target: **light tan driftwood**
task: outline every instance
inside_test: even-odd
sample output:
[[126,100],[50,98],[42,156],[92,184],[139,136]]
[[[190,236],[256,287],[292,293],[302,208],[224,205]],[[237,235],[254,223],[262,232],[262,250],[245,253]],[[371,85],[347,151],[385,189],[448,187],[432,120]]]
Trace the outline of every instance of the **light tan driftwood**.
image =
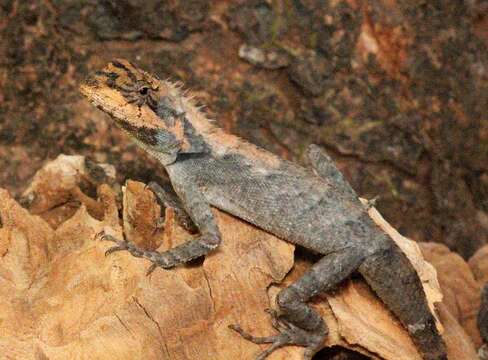
[[[264,309],[274,306],[273,299],[280,287],[296,278],[310,266],[310,262],[302,260],[293,265],[293,246],[231,216],[214,210],[223,236],[222,246],[202,262],[171,270],[158,269],[149,276],[144,275],[150,263],[121,251],[105,258],[104,253],[113,243],[96,240],[94,235],[104,229],[121,238],[123,229],[141,245],[164,250],[184,241],[188,236],[175,222],[171,211],[166,211],[166,223],[163,229],[157,223],[159,208],[150,192],[141,183],[129,182],[124,191],[121,224],[114,191],[104,184],[97,189],[103,215],[96,220],[82,204],[73,215],[58,224],[54,231],[43,218],[31,214],[16,203],[5,190],[0,191],[0,353],[7,359],[252,359],[260,351],[260,347],[245,341],[226,327],[237,322],[245,329],[257,334],[269,335],[273,330]],[[341,345],[378,359],[420,359],[407,333],[364,283],[359,280],[348,280],[333,293],[314,298],[314,304],[327,320],[330,330],[326,346]],[[475,354],[462,329],[444,308],[441,313],[450,354],[456,359],[475,359]],[[429,298],[439,300],[434,271],[422,259],[416,247],[405,239],[393,234],[402,243],[415,250],[408,253],[420,269],[422,278],[429,287]],[[302,348],[290,347],[276,352],[269,359],[301,359]],[[42,216],[49,219],[49,212],[45,211]],[[77,180],[63,179],[63,183]],[[77,176],[68,172],[66,176]]]
[[420,243],[421,248],[425,258],[435,266],[438,272],[438,277],[444,296],[443,302],[451,314],[464,329],[473,341],[476,347],[481,346],[482,342],[477,326],[477,315],[480,304],[481,286],[477,283],[468,263],[459,255],[449,250],[446,245],[435,243]]

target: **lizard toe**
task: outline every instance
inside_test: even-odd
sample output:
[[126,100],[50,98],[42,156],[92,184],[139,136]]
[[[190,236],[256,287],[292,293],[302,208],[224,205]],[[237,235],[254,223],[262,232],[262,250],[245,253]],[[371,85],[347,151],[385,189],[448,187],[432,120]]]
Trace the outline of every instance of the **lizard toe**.
[[100,240],[104,240],[104,238],[106,235],[105,230],[103,230],[99,231],[99,232],[95,234],[94,239],[97,240],[97,239]]
[[109,241],[117,243],[122,242],[113,236],[108,234],[103,230],[94,236],[102,241]]
[[146,272],[146,276],[148,276],[158,267],[158,263],[154,262],[148,269]]
[[127,245],[123,244],[122,245],[118,245],[111,247],[105,251],[105,256],[107,256],[115,252],[120,251],[126,250],[128,249]]
[[272,326],[280,332],[276,335],[260,337],[255,336],[245,331],[238,324],[229,325],[229,328],[237,332],[242,337],[247,340],[256,344],[272,344],[269,348],[261,352],[256,358],[256,360],[264,360],[274,351],[282,347],[290,345],[296,345],[305,347],[303,360],[310,360],[313,356],[320,348],[323,342],[324,335],[302,329],[283,319],[273,310],[266,310],[272,317]]

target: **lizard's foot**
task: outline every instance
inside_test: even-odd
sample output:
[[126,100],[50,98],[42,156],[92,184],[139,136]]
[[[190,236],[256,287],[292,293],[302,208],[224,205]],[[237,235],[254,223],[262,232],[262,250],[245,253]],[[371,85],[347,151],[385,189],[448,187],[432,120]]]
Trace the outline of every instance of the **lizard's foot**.
[[308,331],[295,325],[278,315],[276,311],[270,309],[266,310],[270,314],[273,327],[280,332],[279,334],[265,337],[256,337],[245,331],[237,324],[229,325],[229,328],[237,332],[245,339],[257,344],[272,344],[269,348],[260,353],[256,358],[256,360],[262,360],[269,356],[275,350],[288,345],[296,345],[305,347],[304,360],[311,360],[313,356],[320,348],[327,333],[327,331],[322,331],[318,332],[314,331]]
[[110,241],[118,244],[106,250],[105,257],[114,252],[126,250],[130,252],[133,256],[138,257],[142,257],[144,252],[144,251],[139,249],[133,244],[124,239],[125,240],[120,240],[111,235],[105,233],[105,231],[102,231],[96,234],[96,238],[97,238],[103,241]]
[[126,240],[120,240],[102,231],[95,236],[101,240],[115,242],[117,244],[105,251],[106,256],[114,252],[125,250],[129,252],[133,257],[144,258],[152,262],[152,264],[147,270],[146,275],[150,274],[158,267],[169,269],[204,255],[214,248],[218,245],[219,237],[216,241],[213,237],[206,237],[200,236],[200,239],[191,240],[167,251],[163,252],[145,250]]
[[97,232],[96,237],[103,241],[109,241],[114,242],[118,245],[111,247],[105,251],[105,256],[107,256],[114,252],[126,250],[130,252],[134,257],[145,257],[154,262],[148,269],[145,275],[149,275],[159,266],[166,268],[172,267],[174,265],[168,266],[164,266],[166,265],[163,261],[156,262],[151,255],[154,253],[160,255],[162,255],[156,252],[151,252],[141,249],[140,249],[130,242],[126,240],[120,240],[111,235],[105,233],[105,231],[102,231],[98,233]]

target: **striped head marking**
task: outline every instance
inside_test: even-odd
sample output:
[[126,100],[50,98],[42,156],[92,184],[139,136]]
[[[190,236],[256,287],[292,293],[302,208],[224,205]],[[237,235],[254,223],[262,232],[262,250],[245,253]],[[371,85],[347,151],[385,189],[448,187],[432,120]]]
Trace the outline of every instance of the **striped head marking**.
[[160,80],[154,76],[138,68],[126,60],[119,59],[111,62],[84,82],[80,91],[96,106],[111,116],[117,125],[127,132],[139,145],[154,155],[165,154],[170,162],[175,160],[178,153],[195,147],[195,139],[189,138],[197,136],[194,131],[188,131],[191,125],[186,118],[186,109],[191,106],[181,93],[178,88],[169,82]]

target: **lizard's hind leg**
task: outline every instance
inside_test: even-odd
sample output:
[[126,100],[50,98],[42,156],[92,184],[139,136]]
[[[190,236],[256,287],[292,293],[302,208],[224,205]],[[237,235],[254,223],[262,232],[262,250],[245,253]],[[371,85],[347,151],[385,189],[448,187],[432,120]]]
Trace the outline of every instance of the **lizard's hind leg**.
[[256,360],[261,360],[265,358],[273,351],[281,347],[289,345],[305,346],[304,359],[309,360],[320,349],[328,332],[327,325],[318,313],[306,303],[310,298],[321,292],[330,290],[350,275],[361,263],[363,258],[359,249],[351,246],[326,255],[311,267],[312,268],[294,283],[279,292],[276,300],[280,310],[280,316],[271,311],[273,326],[280,332],[276,335],[264,337],[256,337],[246,332],[238,325],[230,325],[229,327],[237,332],[246,339],[257,344],[268,343],[272,344],[268,349],[259,354]]

